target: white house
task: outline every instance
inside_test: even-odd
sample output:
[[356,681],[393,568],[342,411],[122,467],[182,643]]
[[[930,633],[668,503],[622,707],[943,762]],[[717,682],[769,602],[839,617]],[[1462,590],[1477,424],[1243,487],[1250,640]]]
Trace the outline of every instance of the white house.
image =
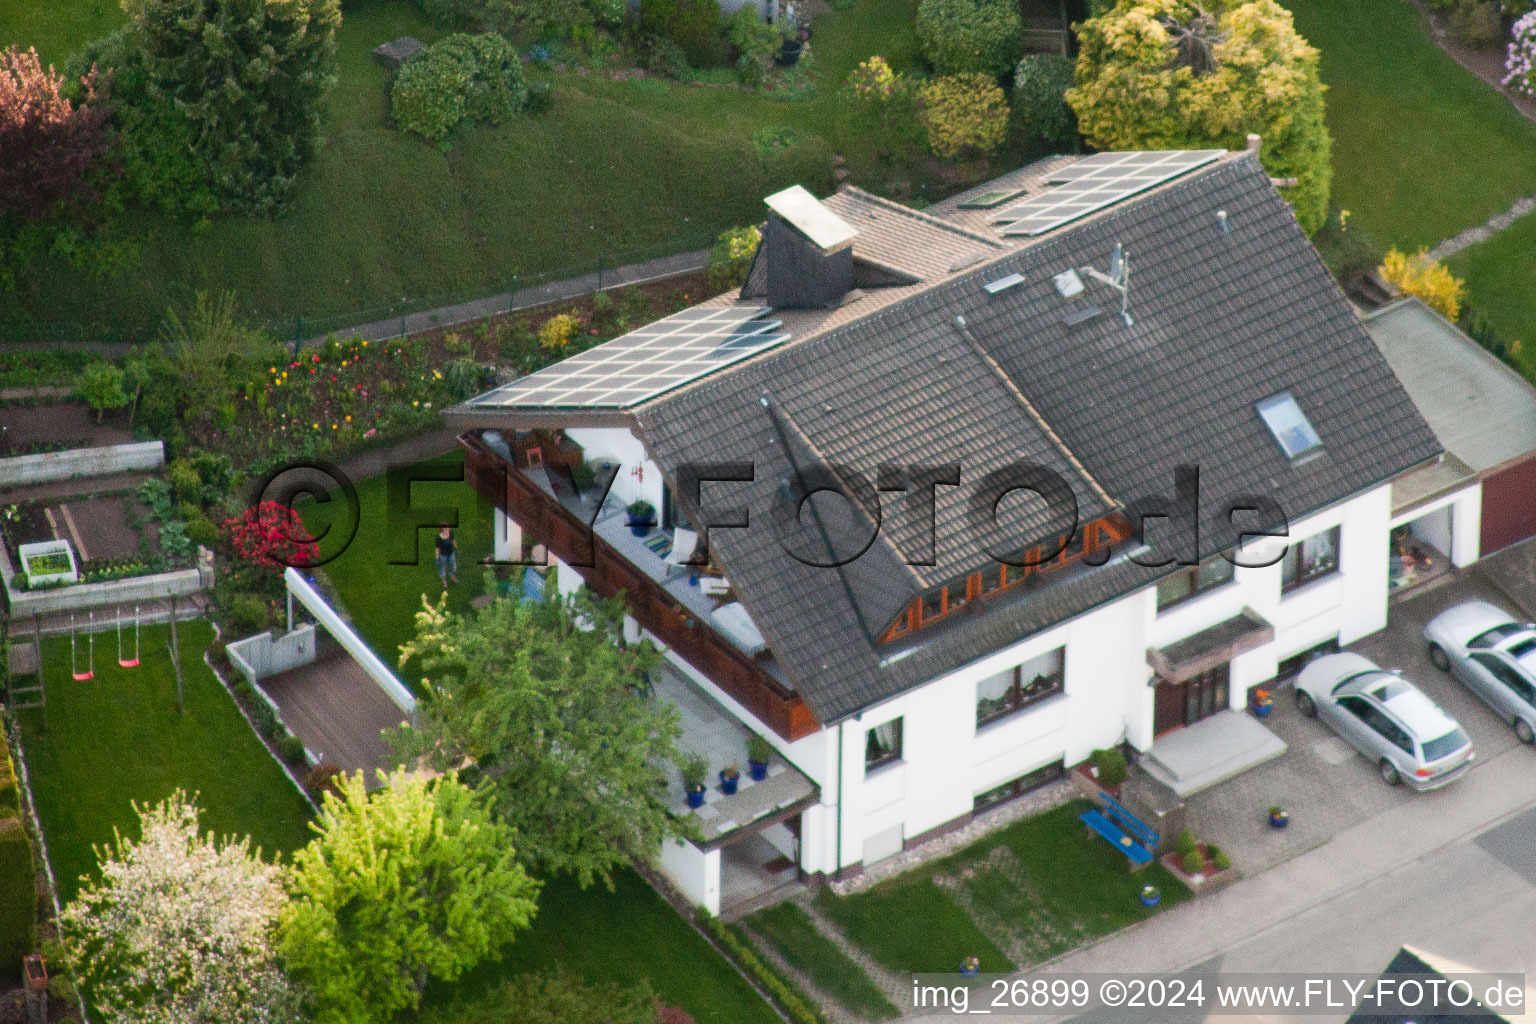
[[[662,865],[687,895],[714,910],[784,876],[844,876],[1046,781],[1098,748],[1126,742],[1175,790],[1192,789],[1232,766],[1193,767],[1169,755],[1186,729],[1253,730],[1248,692],[1308,656],[1382,628],[1393,570],[1394,478],[1441,463],[1442,448],[1328,274],[1250,150],[1053,157],[918,213],[848,187],[820,202],[800,188],[770,196],[763,243],[744,286],[456,407],[475,486],[498,504],[498,554],[547,550],[563,585],[626,593],[635,623],[668,651],[657,695],[683,708],[685,746],[708,753],[713,771],[745,756],[748,731],[776,748],[769,777],[725,796],[715,782],[697,816],[704,838],[664,849]],[[659,509],[655,529],[629,528],[625,507],[641,500]],[[1438,539],[1456,560],[1476,558],[1476,544]]]

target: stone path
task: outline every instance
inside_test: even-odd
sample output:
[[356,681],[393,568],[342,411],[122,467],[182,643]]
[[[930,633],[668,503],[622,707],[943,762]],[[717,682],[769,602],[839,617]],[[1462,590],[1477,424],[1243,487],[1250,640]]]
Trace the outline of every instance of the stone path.
[[1505,229],[1519,219],[1536,210],[1536,195],[1519,198],[1509,209],[1490,218],[1485,224],[1469,228],[1433,247],[1428,254],[1431,259],[1441,261],[1474,244],[1488,240],[1497,232]]
[[863,1019],[849,1011],[830,995],[816,986],[809,977],[787,961],[767,939],[745,922],[741,920],[740,926],[750,938],[760,956],[796,985],[813,1002],[830,1024],[863,1024]]
[[799,901],[816,928],[861,968],[873,984],[905,1015],[913,1010],[910,977],[896,974],[886,969],[853,943],[832,921],[821,914],[811,899],[806,898]]

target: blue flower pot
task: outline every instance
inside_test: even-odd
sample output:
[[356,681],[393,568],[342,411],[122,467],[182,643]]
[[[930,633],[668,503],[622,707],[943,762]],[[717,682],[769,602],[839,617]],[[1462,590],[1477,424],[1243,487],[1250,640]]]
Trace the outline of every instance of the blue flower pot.
[[655,527],[655,519],[639,520],[631,517],[628,522],[628,526],[632,534],[636,537],[644,537]]
[[739,783],[739,775],[727,776],[722,770],[719,774],[722,792],[727,796],[733,795],[737,792]]
[[751,778],[755,781],[761,782],[767,778],[769,763],[749,760],[749,773]]
[[979,965],[972,967],[968,967],[962,962],[959,968],[959,973],[963,975],[976,975],[980,973]]
[[691,808],[700,808],[704,805],[705,799],[705,791],[704,787],[701,786],[687,791],[687,805]]
[[1143,892],[1140,896],[1141,904],[1145,907],[1149,908],[1157,906],[1160,902],[1160,892],[1155,891],[1151,893]]
[[1269,822],[1272,828],[1281,829],[1286,828],[1289,823],[1288,815],[1281,815],[1271,814],[1269,817]]
[[1273,712],[1273,703],[1256,705],[1251,709],[1254,716],[1262,719],[1267,717]]

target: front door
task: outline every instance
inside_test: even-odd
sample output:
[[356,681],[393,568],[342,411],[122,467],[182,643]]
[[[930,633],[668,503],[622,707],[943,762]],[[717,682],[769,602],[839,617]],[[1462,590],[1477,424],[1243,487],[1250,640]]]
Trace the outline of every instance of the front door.
[[1159,680],[1155,688],[1154,715],[1154,735],[1160,735],[1180,727],[1192,724],[1228,708],[1230,703],[1230,665],[1224,664],[1179,683]]

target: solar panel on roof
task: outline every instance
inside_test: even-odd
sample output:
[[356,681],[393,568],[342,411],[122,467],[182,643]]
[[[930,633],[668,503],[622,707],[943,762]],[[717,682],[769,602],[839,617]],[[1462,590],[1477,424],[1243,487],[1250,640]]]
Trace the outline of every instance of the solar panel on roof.
[[1075,162],[1048,179],[1060,184],[990,216],[1003,236],[1038,235],[1076,220],[1219,159],[1225,150],[1176,151],[1101,152]]
[[790,335],[778,332],[782,321],[761,319],[772,311],[767,307],[694,307],[671,315],[497,389],[477,400],[476,404],[509,407],[584,408],[628,408],[785,342]]

